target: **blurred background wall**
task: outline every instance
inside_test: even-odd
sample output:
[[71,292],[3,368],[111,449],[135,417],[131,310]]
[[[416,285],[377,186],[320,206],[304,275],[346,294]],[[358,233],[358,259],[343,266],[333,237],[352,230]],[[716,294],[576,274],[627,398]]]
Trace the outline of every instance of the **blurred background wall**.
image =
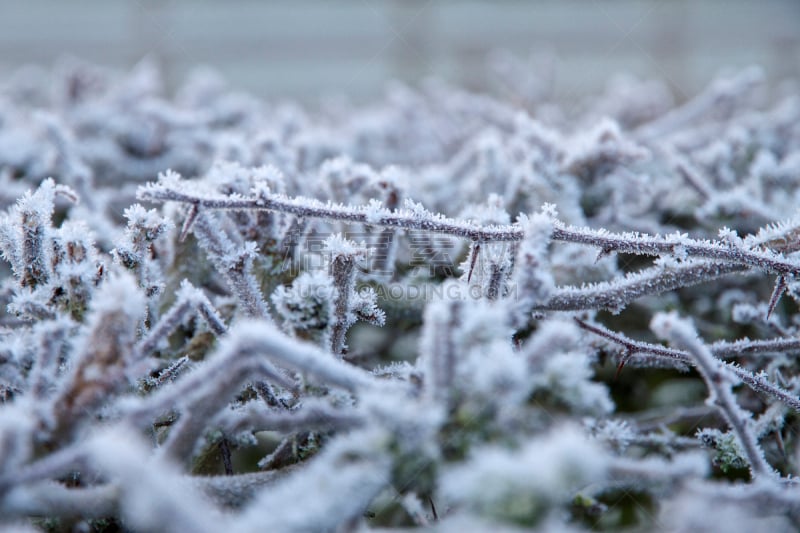
[[29,62],[50,68],[60,56],[69,55],[111,66],[128,68],[147,55],[162,66],[171,86],[179,82],[190,68],[203,64],[219,70],[232,85],[259,95],[311,99],[322,93],[339,92],[359,99],[377,95],[389,79],[416,81],[433,75],[477,87],[484,81],[487,53],[499,47],[532,59],[525,65],[534,77],[541,69],[551,69],[556,90],[566,98],[601,89],[612,73],[623,72],[666,79],[679,98],[695,92],[723,67],[739,67],[755,63],[762,65],[770,79],[800,76],[800,0],[566,0],[534,1],[510,0],[309,0],[277,1],[235,0],[0,0],[0,78]]

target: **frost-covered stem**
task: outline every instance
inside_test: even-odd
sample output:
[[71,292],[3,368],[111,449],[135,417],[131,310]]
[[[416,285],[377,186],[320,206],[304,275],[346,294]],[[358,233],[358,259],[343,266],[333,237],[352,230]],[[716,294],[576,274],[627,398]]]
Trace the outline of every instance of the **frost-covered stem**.
[[506,276],[505,268],[502,265],[492,261],[489,266],[490,270],[489,274],[489,278],[486,291],[486,295],[489,300],[497,300],[501,295],[503,286]]
[[320,402],[307,401],[298,409],[290,412],[271,409],[262,404],[249,404],[242,409],[233,413],[225,412],[224,416],[219,417],[218,423],[225,432],[232,435],[245,431],[276,431],[286,433],[311,430],[352,429],[363,425],[365,421],[364,416],[353,412],[334,410],[329,406]]
[[185,217],[184,221],[179,234],[179,242],[184,242],[189,232],[192,228],[196,220],[199,213],[199,209],[197,205],[191,205],[188,210]]
[[351,295],[354,289],[356,270],[355,257],[348,254],[338,254],[331,258],[329,273],[337,290],[334,305],[334,313],[330,336],[332,353],[338,356],[344,351],[346,333],[350,325],[350,303]]
[[676,313],[663,313],[656,315],[651,323],[651,329],[658,335],[669,340],[687,351],[693,360],[710,393],[709,402],[717,406],[738,439],[750,464],[752,474],[755,479],[776,477],[775,472],[767,462],[759,445],[757,437],[749,423],[751,416],[739,407],[732,390],[734,384],[726,365],[715,358],[710,351],[699,339],[693,325],[686,319],[679,318]]
[[220,273],[224,276],[248,316],[271,320],[271,315],[262,294],[257,281],[251,271],[249,258],[242,256],[233,262],[229,256],[231,252],[220,239],[207,216],[201,213],[196,218],[193,228],[194,232],[200,237],[200,242],[206,244],[210,255]]
[[278,249],[282,251],[284,256],[283,259],[290,262],[294,260],[297,249],[309,227],[308,219],[296,217],[291,220],[287,229],[282,238]]
[[[9,490],[16,486],[54,479],[64,475],[71,471],[79,471],[92,474],[93,470],[88,463],[86,450],[79,444],[72,444],[63,449],[57,450],[43,457],[21,467],[15,471],[0,473],[0,495],[4,495]],[[0,503],[4,500],[0,496]]]
[[[627,354],[631,355],[642,354],[648,354],[669,359],[677,363],[693,366],[697,366],[690,352],[634,340],[595,324],[589,324],[579,319],[575,319],[578,325],[582,328],[598,335],[625,348]],[[754,374],[736,365],[719,361],[720,365],[737,376],[741,381],[757,392],[769,395],[800,413],[800,399],[790,392],[772,383],[762,376]],[[710,349],[713,358],[716,354],[712,345]]]
[[40,343],[35,364],[31,370],[29,381],[30,393],[37,398],[44,398],[48,396],[48,389],[52,384],[51,380],[55,379],[59,364],[59,355],[71,330],[76,325],[69,320],[60,320],[54,322],[42,324],[41,328]]
[[782,515],[789,514],[796,528],[800,519],[800,492],[796,485],[781,486],[771,483],[754,483],[743,486],[739,484],[726,484],[703,482],[690,485],[692,492],[700,493],[700,497],[720,502],[726,502],[744,506],[749,509],[757,509],[761,512],[770,512]]
[[44,481],[39,483],[14,487],[11,491],[0,500],[0,514],[5,518],[33,516],[43,516],[66,519],[71,518],[97,518],[115,516],[119,513],[118,501],[120,494],[119,485],[111,484],[81,488],[68,488],[61,483],[53,481]]
[[250,501],[260,489],[273,484],[285,478],[293,469],[289,467],[279,471],[257,472],[236,475],[214,476],[192,476],[187,479],[193,484],[217,505],[230,508],[239,508]]
[[[217,353],[214,359],[206,363],[200,368],[178,380],[169,387],[162,388],[141,401],[121,400],[119,408],[128,422],[140,427],[148,427],[154,418],[175,410],[176,406],[190,413],[175,426],[184,426],[182,439],[190,440],[187,434],[197,434],[210,419],[243,384],[252,379],[268,379],[290,389],[294,387],[294,383],[268,362],[263,360],[263,354],[246,346],[239,346],[234,344],[232,348],[223,348],[223,353]],[[189,418],[192,413],[206,416],[195,416],[192,423],[197,426],[190,427]],[[174,440],[180,440],[175,436],[171,431],[170,438]]]
[[704,453],[689,453],[678,457],[669,462],[660,458],[636,459],[617,457],[612,460],[609,466],[610,477],[619,482],[629,485],[633,483],[640,484],[655,481],[675,483],[683,483],[689,478],[704,478],[708,473],[707,460]]
[[636,130],[636,135],[647,140],[662,138],[682,129],[689,127],[692,123],[721,109],[726,110],[729,115],[731,110],[735,108],[734,104],[750,93],[763,79],[763,74],[759,68],[748,68],[729,78],[716,80],[703,92],[655,120],[645,124]]
[[394,263],[397,244],[397,230],[392,228],[384,228],[375,238],[375,243],[380,251],[375,255],[375,259],[371,267],[375,272],[391,274]]
[[626,440],[627,444],[657,450],[662,450],[666,447],[672,449],[696,449],[702,445],[698,439],[693,437],[683,437],[678,435],[667,433],[652,433],[648,434],[638,434],[631,437]]
[[175,461],[182,462],[188,469],[195,455],[197,442],[201,435],[212,419],[214,414],[226,405],[250,377],[263,378],[264,374],[260,373],[263,367],[256,364],[238,366],[229,370],[224,379],[219,378],[208,396],[194,398],[182,406],[180,418],[172,426],[167,439],[160,449],[161,453]]
[[621,310],[629,303],[641,297],[670,291],[679,288],[710,281],[728,274],[745,271],[747,267],[732,263],[718,263],[702,261],[681,264],[667,268],[656,266],[611,282],[603,282],[579,288],[575,287],[562,287],[557,289],[546,302],[533,306],[534,311],[569,311],[595,309]]
[[666,156],[676,171],[690,186],[696,190],[703,200],[709,200],[716,192],[706,178],[702,175],[700,171],[696,168],[685,158],[677,154],[672,150],[666,150]]
[[[189,402],[207,402],[207,398],[216,396],[222,388],[228,390],[236,385],[226,385],[237,381],[232,374],[240,376],[239,384],[264,378],[288,389],[296,388],[294,382],[264,359],[272,360],[277,366],[293,369],[315,377],[331,385],[354,391],[378,386],[379,382],[369,374],[344,362],[333,359],[328,354],[312,344],[289,337],[266,321],[243,321],[231,329],[216,352],[202,368],[179,380],[173,385],[136,402],[122,402],[120,409],[138,426],[149,424],[152,417],[171,409],[177,404],[185,404]],[[380,382],[384,389],[388,386],[385,382]]]
[[426,308],[422,341],[422,354],[428,362],[428,370],[426,374],[426,389],[433,400],[446,405],[450,403],[457,362],[457,356],[453,340],[453,333],[459,322],[461,311],[461,302],[457,300],[433,302]]
[[769,301],[766,315],[766,319],[768,320],[776,307],[781,297],[786,290],[788,286],[786,276],[780,274],[777,279],[772,293]]
[[[373,245],[378,247],[380,253],[376,254],[375,259],[371,267],[374,272],[390,274],[394,265],[395,257],[397,246],[397,230],[394,228],[384,228],[375,238]],[[383,205],[388,209],[392,211],[396,210],[399,206],[403,195],[401,190],[394,184],[387,183],[387,189]]]
[[760,374],[755,375],[727,362],[724,367],[733,372],[744,383],[755,391],[772,396],[798,412],[800,412],[800,399],[794,394],[772,383],[766,379]]
[[217,311],[202,291],[192,286],[188,281],[183,281],[177,300],[159,321],[137,345],[136,352],[138,357],[146,356],[153,352],[161,341],[167,338],[186,318],[189,314],[195,311],[201,316],[215,335],[222,336],[228,329]]
[[202,197],[183,192],[174,187],[160,184],[150,184],[139,189],[137,197],[147,201],[172,201],[196,205],[203,208],[218,210],[276,210],[302,217],[338,220],[376,226],[406,229],[418,229],[458,236],[478,241],[514,241],[523,239],[522,229],[515,225],[497,225],[481,226],[469,222],[452,219],[439,215],[418,207],[413,210],[391,210],[383,208],[376,209],[365,206],[355,206],[327,204],[315,199],[302,197],[288,197],[284,195],[262,195],[256,198]]
[[718,341],[709,346],[713,354],[717,357],[724,358],[745,357],[750,355],[800,352],[800,338],[776,338],[774,339],[757,340],[743,339],[735,341]]
[[228,353],[218,354],[219,358],[203,374],[205,379],[199,384],[195,378],[196,387],[186,391],[186,395],[177,400],[181,408],[181,414],[179,419],[170,430],[169,436],[161,448],[162,453],[177,461],[182,461],[188,466],[194,456],[195,446],[199,437],[217,412],[225,406],[246,382],[253,379],[270,379],[284,386],[291,386],[287,379],[279,374],[278,370],[261,360],[255,347],[244,344],[228,343]]
[[[78,488],[69,488],[58,482],[46,481],[36,484],[22,485],[14,488],[0,503],[0,513],[5,518],[36,516],[67,519],[74,518],[101,518],[118,515],[121,495],[120,486],[114,483]],[[286,477],[289,472],[282,471],[257,472],[228,476],[186,476],[185,482],[196,488],[217,505],[224,507],[240,507],[246,503],[261,489]]]
[[49,234],[54,207],[54,200],[56,195],[64,196],[71,201],[77,202],[77,196],[68,186],[56,185],[52,178],[45,179],[36,191],[26,193],[11,210],[8,216],[0,219],[0,247],[6,260],[10,262],[22,286],[33,289],[40,285],[47,283],[53,273],[52,248],[53,244]]
[[525,225],[526,238],[515,247],[514,262],[511,285],[516,296],[516,300],[512,307],[512,322],[515,327],[522,327],[529,321],[531,311],[544,303],[549,302],[555,289],[555,284],[548,260],[548,249],[552,232],[552,222],[550,217],[542,213],[531,216]]
[[167,367],[160,371],[157,377],[148,379],[148,382],[151,388],[157,388],[165,384],[173,381],[179,374],[189,361],[189,356],[183,356],[175,361]]
[[49,224],[49,220],[42,220],[34,210],[24,210],[20,213],[21,223],[20,227],[22,234],[21,238],[22,246],[21,260],[24,268],[21,282],[23,286],[34,288],[38,285],[46,283],[49,277],[48,266],[49,262],[45,238],[46,229]]
[[800,273],[800,264],[796,263],[770,251],[751,250],[746,248],[713,241],[700,241],[683,236],[673,237],[651,236],[643,234],[613,234],[605,231],[569,226],[557,221],[555,221],[551,239],[558,241],[587,244],[599,247],[606,253],[615,252],[654,256],[676,254],[711,259],[716,261],[743,265],[780,274],[793,274]]
[[52,407],[55,416],[52,434],[56,439],[63,437],[65,433],[77,429],[74,423],[76,418],[88,416],[111,395],[118,393],[127,382],[126,372],[131,368],[133,349],[136,343],[137,325],[145,304],[144,296],[129,273],[123,272],[118,276],[108,279],[95,294],[91,304],[91,310],[77,344],[75,357],[60,384],[60,388],[52,400]]
[[[413,210],[392,210],[362,206],[326,204],[314,199],[301,197],[290,198],[283,195],[261,195],[254,198],[194,196],[163,184],[150,184],[139,189],[138,198],[152,201],[177,201],[215,210],[277,210],[305,217],[340,220],[378,226],[425,230],[468,238],[476,242],[520,241],[525,237],[523,229],[519,224],[483,226],[434,214],[418,206]],[[800,274],[800,265],[772,252],[747,249],[720,242],[700,241],[686,237],[666,237],[641,234],[616,234],[601,230],[575,227],[553,220],[552,240],[593,245],[604,251],[656,256],[677,253],[743,265],[781,274]]]
[[182,407],[180,420],[171,430],[167,441],[163,447],[164,453],[178,460],[190,460],[197,440],[214,414],[224,407],[238,389],[247,381],[266,379],[288,388],[295,388],[290,380],[263,359],[267,357],[280,367],[289,368],[314,376],[331,385],[341,387],[351,391],[374,388],[378,384],[368,373],[333,358],[315,346],[286,336],[269,323],[261,321],[239,323],[228,335],[203,372],[196,372],[174,386],[152,396],[132,409],[140,421],[144,413],[162,412],[176,403]]
[[659,345],[633,340],[619,333],[611,331],[604,327],[594,324],[590,324],[578,318],[573,318],[579,327],[600,336],[625,348],[626,353],[630,356],[640,353],[650,354],[674,360],[681,363],[692,364],[691,359],[687,353],[681,350],[665,347]]
[[142,319],[142,330],[146,330],[145,323],[151,325],[158,319],[158,301],[164,287],[163,274],[157,260],[154,246],[156,241],[174,226],[169,219],[162,217],[154,210],[145,210],[140,204],[135,204],[126,210],[124,214],[128,221],[124,237],[117,245],[115,252],[116,259],[124,266],[132,271],[148,297],[147,314]]

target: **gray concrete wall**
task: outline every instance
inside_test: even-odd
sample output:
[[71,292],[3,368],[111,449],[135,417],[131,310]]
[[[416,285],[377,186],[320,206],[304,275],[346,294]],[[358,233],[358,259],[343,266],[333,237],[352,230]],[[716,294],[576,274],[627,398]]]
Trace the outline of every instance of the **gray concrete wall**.
[[0,0],[0,77],[27,62],[49,66],[63,53],[114,66],[128,67],[147,54],[163,64],[170,84],[175,84],[193,65],[206,64],[217,68],[235,86],[265,96],[286,96],[307,99],[332,90],[363,98],[377,94],[390,77],[413,81],[432,74],[472,85],[481,83],[482,65],[488,51],[500,47],[524,54],[531,50],[547,50],[554,60],[557,89],[566,96],[597,90],[613,72],[623,71],[668,79],[676,93],[692,93],[723,67],[761,63],[772,78],[800,75],[800,0],[552,0],[548,1],[406,0],[297,0],[291,1],[213,0]]

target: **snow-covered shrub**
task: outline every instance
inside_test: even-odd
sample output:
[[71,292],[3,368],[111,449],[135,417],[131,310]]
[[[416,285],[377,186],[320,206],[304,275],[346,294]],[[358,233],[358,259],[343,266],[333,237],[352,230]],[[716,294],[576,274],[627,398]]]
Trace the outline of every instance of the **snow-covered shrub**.
[[0,250],[3,259],[0,324],[0,527],[54,530],[207,531],[344,531],[413,526],[459,531],[472,529],[566,531],[593,529],[784,530],[800,527],[798,473],[800,289],[800,100],[795,92],[766,87],[758,68],[722,77],[689,101],[675,102],[661,82],[615,79],[603,96],[565,106],[504,56],[493,64],[498,82],[521,92],[513,102],[433,82],[417,88],[393,86],[382,100],[361,108],[337,101],[310,112],[297,104],[269,104],[233,91],[210,72],[195,73],[169,98],[157,71],[146,63],[123,75],[71,61],[39,79],[11,78],[0,93]]

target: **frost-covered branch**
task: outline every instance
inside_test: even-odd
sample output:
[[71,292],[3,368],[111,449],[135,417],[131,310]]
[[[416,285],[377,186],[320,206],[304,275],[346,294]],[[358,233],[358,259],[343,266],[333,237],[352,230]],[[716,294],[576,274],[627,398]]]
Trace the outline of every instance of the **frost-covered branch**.
[[[417,229],[463,237],[476,242],[520,241],[525,237],[520,224],[480,226],[469,221],[452,219],[430,212],[419,204],[407,201],[405,209],[389,210],[375,203],[365,206],[354,206],[321,202],[312,198],[290,197],[258,191],[252,197],[193,194],[179,178],[171,174],[161,176],[160,181],[140,187],[138,198],[145,201],[176,202],[207,209],[236,211],[249,210],[266,210],[284,212],[303,217],[337,220],[378,226]],[[699,241],[680,234],[665,237],[634,233],[615,234],[604,230],[595,230],[567,225],[554,220],[551,240],[584,244],[599,247],[604,254],[614,252],[653,256],[674,255],[680,258],[697,257],[747,266],[781,274],[800,274],[800,265],[776,253],[749,249],[724,241]]]
[[151,328],[146,337],[139,341],[136,347],[137,352],[143,356],[148,355],[156,349],[159,343],[164,341],[171,332],[187,318],[191,313],[195,312],[203,319],[214,334],[221,337],[228,329],[222,318],[202,291],[192,286],[188,281],[184,280],[181,285],[175,302],[166,314],[161,317],[158,323]]
[[218,223],[210,214],[201,213],[197,215],[192,228],[200,244],[206,251],[217,269],[225,278],[248,316],[266,319],[271,319],[270,312],[261,292],[259,285],[252,271],[252,262],[256,254],[254,243],[246,243],[237,245],[215,227]]
[[405,229],[415,229],[447,234],[463,237],[476,241],[514,241],[522,239],[522,231],[516,226],[492,226],[484,227],[465,221],[461,221],[430,212],[421,205],[407,200],[403,209],[392,210],[372,204],[365,206],[352,206],[339,204],[325,203],[315,199],[303,197],[291,197],[260,192],[260,194],[249,198],[236,196],[232,197],[193,194],[185,191],[182,182],[173,177],[161,176],[161,182],[144,185],[137,194],[138,198],[143,201],[160,202],[177,202],[212,210],[234,211],[251,210],[269,210],[287,213],[300,217],[334,220]]
[[301,408],[291,411],[277,411],[260,404],[256,405],[249,404],[243,408],[232,413],[228,412],[223,413],[218,422],[219,426],[229,434],[234,434],[244,431],[274,431],[290,433],[302,430],[344,430],[356,428],[364,424],[365,420],[363,415],[346,411],[335,410],[321,403],[307,401]]
[[[575,319],[579,326],[608,340],[624,348],[626,352],[620,362],[620,366],[626,364],[629,359],[640,354],[647,354],[667,359],[677,364],[679,368],[685,368],[685,365],[696,366],[696,362],[689,351],[670,348],[631,339],[625,336],[598,325],[588,323],[579,319]],[[718,361],[722,368],[734,375],[753,390],[773,397],[800,413],[800,398],[788,391],[772,383],[761,373],[753,373],[734,364]],[[713,356],[719,357],[720,355],[713,345],[709,348]]]
[[751,426],[751,415],[743,410],[738,404],[732,390],[734,383],[724,364],[714,358],[708,348],[699,341],[696,330],[688,320],[679,318],[676,313],[657,315],[653,320],[651,326],[655,333],[679,345],[689,353],[709,390],[709,402],[717,406],[733,430],[747,457],[754,479],[775,477],[775,471],[767,462]]
[[679,258],[694,257],[741,265],[781,274],[800,274],[800,264],[770,251],[751,250],[741,246],[722,241],[699,241],[680,234],[665,237],[644,235],[634,233],[612,234],[604,230],[594,230],[587,228],[577,228],[555,223],[552,236],[552,240],[593,245],[601,249],[603,253],[615,252],[649,256],[673,255]]
[[742,265],[730,263],[724,264],[702,261],[688,261],[679,264],[651,267],[635,273],[625,275],[622,279],[585,285],[581,287],[561,287],[554,290],[548,300],[533,307],[535,311],[567,311],[597,309],[607,309],[618,313],[628,304],[644,296],[658,294],[707,282],[729,274],[747,270]]

